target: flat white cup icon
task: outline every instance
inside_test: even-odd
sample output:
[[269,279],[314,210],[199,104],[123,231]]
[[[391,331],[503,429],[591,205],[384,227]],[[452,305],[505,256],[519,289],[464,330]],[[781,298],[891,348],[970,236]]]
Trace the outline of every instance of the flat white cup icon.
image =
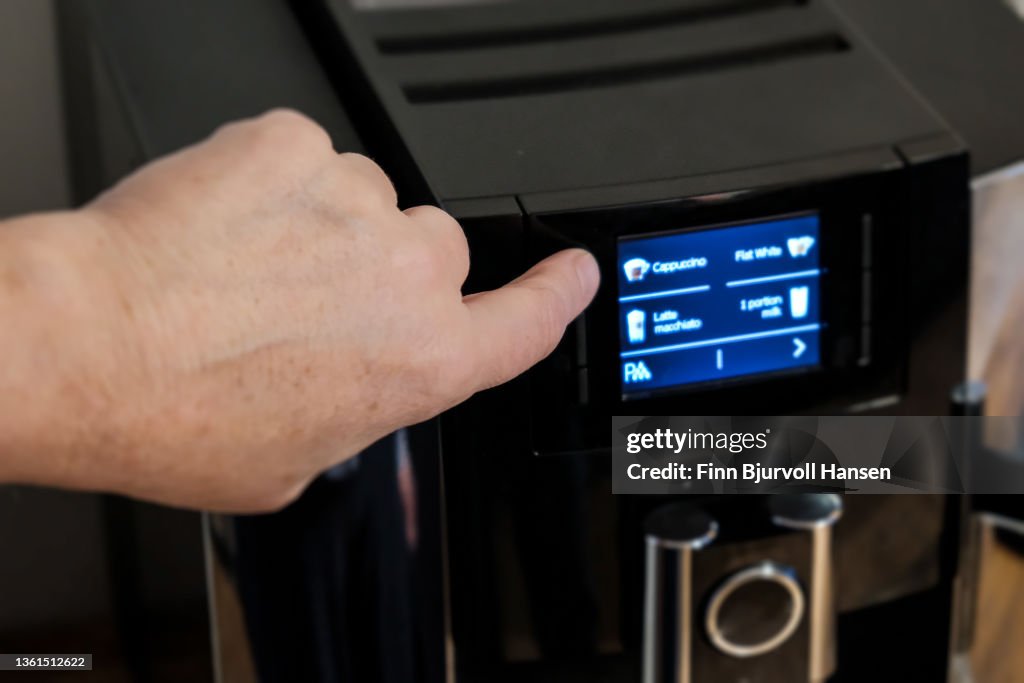
[[789,238],[787,241],[788,248],[792,258],[806,257],[814,245],[816,240],[810,236],[801,236],[803,237]]
[[809,303],[809,289],[806,285],[801,287],[794,287],[789,290],[791,316],[795,319],[803,318],[807,316]]
[[628,336],[630,343],[636,344],[645,342],[646,332],[645,323],[646,313],[642,310],[636,309],[631,311],[627,315],[627,322]]

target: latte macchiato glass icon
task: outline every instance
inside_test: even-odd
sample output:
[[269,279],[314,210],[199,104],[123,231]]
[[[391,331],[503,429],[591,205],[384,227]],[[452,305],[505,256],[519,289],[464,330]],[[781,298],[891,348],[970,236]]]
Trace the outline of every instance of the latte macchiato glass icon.
[[652,265],[644,259],[640,258],[635,258],[628,261],[623,265],[626,277],[629,282],[639,282],[643,280]]
[[796,319],[807,317],[809,304],[809,287],[805,286],[791,288],[789,292],[791,316]]
[[627,314],[627,324],[628,336],[630,343],[636,344],[643,343],[646,337],[646,328],[645,324],[646,314],[643,310],[636,309],[631,311]]

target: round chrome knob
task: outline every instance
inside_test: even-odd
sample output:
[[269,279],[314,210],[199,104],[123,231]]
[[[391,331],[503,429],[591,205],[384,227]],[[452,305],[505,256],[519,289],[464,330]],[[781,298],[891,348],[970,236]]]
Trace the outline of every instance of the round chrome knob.
[[709,638],[716,648],[725,654],[739,658],[749,658],[767,653],[781,646],[798,628],[805,610],[805,601],[803,592],[791,568],[771,562],[765,562],[741,570],[731,575],[714,591],[707,606],[705,626]]

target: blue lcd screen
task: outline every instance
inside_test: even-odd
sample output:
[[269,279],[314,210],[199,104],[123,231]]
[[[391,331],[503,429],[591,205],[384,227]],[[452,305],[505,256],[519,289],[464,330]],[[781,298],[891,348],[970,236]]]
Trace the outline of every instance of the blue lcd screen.
[[692,384],[819,366],[820,362],[820,227],[817,213],[742,224],[620,240],[619,249],[620,366],[624,398]]

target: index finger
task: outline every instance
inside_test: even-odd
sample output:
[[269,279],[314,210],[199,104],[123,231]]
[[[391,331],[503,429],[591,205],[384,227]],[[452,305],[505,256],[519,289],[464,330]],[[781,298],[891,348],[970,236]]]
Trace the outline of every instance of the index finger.
[[567,325],[581,313],[595,296],[600,280],[599,270],[592,255],[582,249],[570,249],[558,253],[540,262],[523,275],[500,289],[466,297],[464,301],[471,311],[471,331],[476,341],[472,347],[475,355],[477,390],[489,388],[508,381],[522,373],[551,353],[561,338]]

